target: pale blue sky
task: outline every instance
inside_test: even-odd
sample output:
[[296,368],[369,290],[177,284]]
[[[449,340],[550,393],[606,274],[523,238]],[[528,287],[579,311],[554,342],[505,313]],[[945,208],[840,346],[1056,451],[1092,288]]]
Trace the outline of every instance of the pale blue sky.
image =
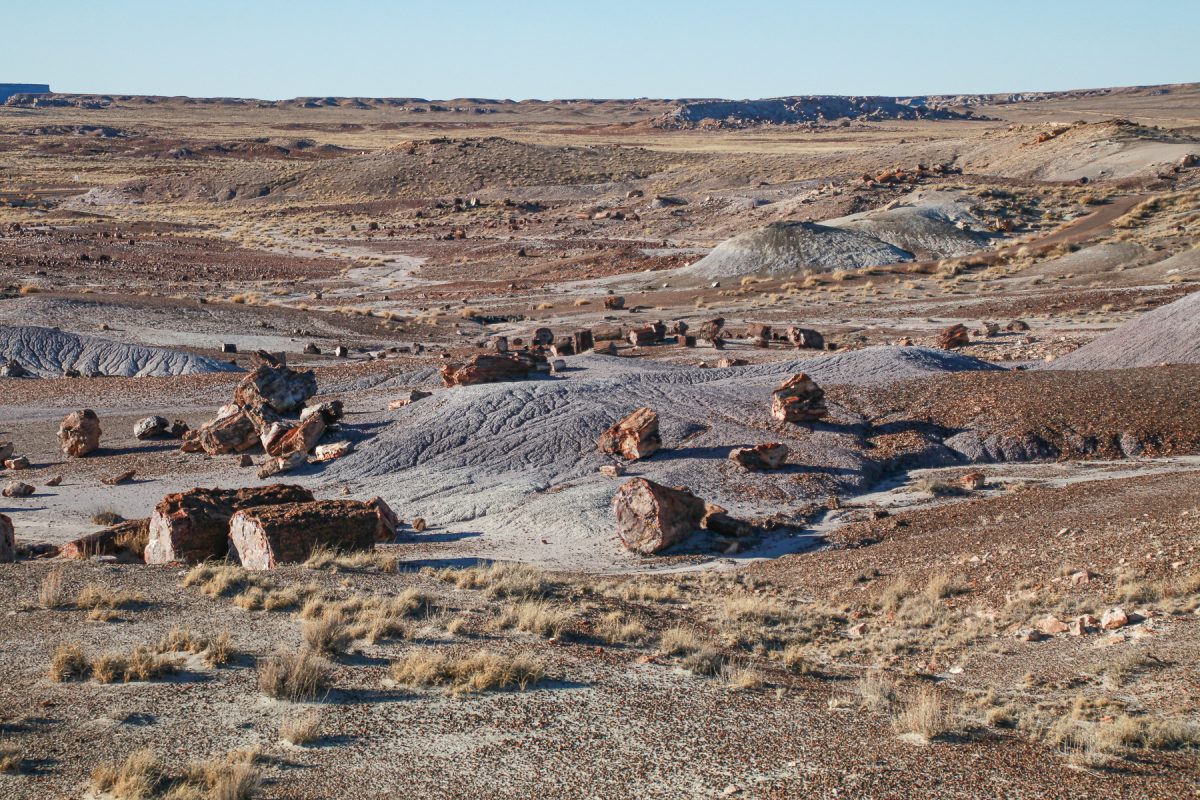
[[1200,81],[1200,0],[1012,0],[984,2],[938,0],[701,2],[697,0],[589,0],[585,2],[445,0],[339,0],[335,2],[260,0],[0,0],[0,82],[49,82],[56,91],[282,98],[305,95],[535,98],[590,97],[765,97],[789,94],[913,94],[1037,90]]

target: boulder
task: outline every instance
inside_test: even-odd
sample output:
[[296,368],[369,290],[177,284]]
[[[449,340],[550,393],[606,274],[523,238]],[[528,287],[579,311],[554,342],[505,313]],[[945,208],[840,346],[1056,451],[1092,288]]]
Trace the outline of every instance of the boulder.
[[2,496],[10,498],[19,498],[31,496],[35,492],[35,487],[29,484],[18,481],[12,481],[5,485],[2,491]]
[[705,502],[684,488],[672,488],[641,478],[634,478],[619,487],[612,503],[617,522],[617,534],[625,549],[645,555],[657,553],[683,540],[698,528],[705,515]]
[[139,440],[145,440],[168,436],[178,438],[188,431],[188,425],[181,420],[169,421],[164,417],[155,415],[141,419],[135,425],[133,431],[135,438]]
[[955,324],[941,331],[938,338],[938,346],[947,350],[962,347],[970,344],[969,331],[965,325],[961,324]]
[[63,419],[59,427],[57,434],[63,453],[70,457],[80,457],[97,450],[100,442],[101,430],[98,418],[94,411],[87,409],[73,412]]
[[13,524],[10,518],[6,515],[0,513],[0,563],[6,563],[15,561],[16,555],[15,541]]
[[729,453],[729,459],[745,469],[753,471],[777,469],[783,465],[788,455],[788,447],[782,443],[763,443],[748,447],[735,449]]
[[311,370],[299,371],[288,368],[272,355],[260,350],[254,355],[258,366],[244,378],[235,390],[234,401],[241,408],[269,408],[280,414],[300,408],[311,397],[316,394],[317,386],[315,375]]
[[381,523],[377,508],[368,502],[348,500],[325,500],[265,506],[241,510],[234,514],[229,525],[229,552],[248,570],[266,570],[283,563],[297,563],[305,561],[316,547],[326,547],[341,551],[373,550]]
[[822,350],[825,346],[825,342],[822,334],[815,330],[793,326],[788,328],[785,333],[787,340],[798,349],[815,349]]
[[748,537],[754,533],[754,527],[743,520],[734,517],[728,513],[727,509],[719,505],[705,502],[705,515],[701,521],[702,527],[721,537],[741,538]]
[[234,404],[228,404],[220,409],[216,418],[202,425],[195,433],[193,438],[185,438],[185,450],[192,451],[188,443],[194,441],[197,448],[211,455],[243,452],[252,448],[260,443],[258,431],[254,422],[245,410]]
[[662,442],[659,432],[657,413],[652,409],[645,407],[636,410],[612,426],[601,435],[598,442],[598,450],[611,455],[618,455],[631,461],[648,457],[661,448]]
[[1006,324],[1005,330],[1009,332],[1022,332],[1027,331],[1031,328],[1027,323],[1019,319],[1015,319]]
[[1130,620],[1123,608],[1117,607],[1110,609],[1103,614],[1100,620],[1100,627],[1105,630],[1111,630],[1123,627],[1129,624]]
[[145,551],[145,561],[151,565],[175,562],[197,562],[212,558],[224,558],[228,550],[227,542],[229,520],[239,510],[269,505],[310,502],[314,500],[311,491],[300,486],[275,484],[234,490],[200,488],[168,495],[157,505],[150,520],[148,541]]
[[625,473],[625,467],[619,463],[613,463],[600,466],[598,472],[605,477],[614,478],[619,477]]
[[1035,626],[1040,633],[1047,636],[1051,636],[1068,632],[1070,630],[1070,626],[1052,615],[1048,615],[1036,621]]
[[796,423],[816,421],[826,416],[828,412],[824,399],[824,392],[806,373],[799,373],[786,381],[772,393],[772,414],[775,419],[783,422]]
[[605,310],[620,310],[624,308],[625,304],[625,299],[623,296],[611,295],[605,297],[603,303]]
[[285,458],[295,453],[306,454],[314,449],[326,430],[327,424],[323,415],[315,413],[297,423],[281,422],[272,424],[260,437],[264,448],[268,454],[277,458]]
[[448,364],[441,367],[442,380],[447,387],[472,385],[486,383],[509,381],[525,379],[534,369],[534,363],[528,359],[515,355],[478,354],[474,356],[465,364]]
[[62,556],[73,559],[87,559],[96,555],[114,556],[142,560],[149,538],[149,529],[150,517],[141,519],[125,521],[79,538],[68,543],[60,551]]

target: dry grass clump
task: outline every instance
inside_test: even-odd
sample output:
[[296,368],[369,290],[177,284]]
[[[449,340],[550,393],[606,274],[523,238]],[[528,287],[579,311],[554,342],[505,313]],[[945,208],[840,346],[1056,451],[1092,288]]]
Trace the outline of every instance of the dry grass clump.
[[102,509],[93,513],[90,519],[92,524],[105,527],[112,526],[125,521],[125,519],[122,515],[111,509]]
[[670,656],[688,655],[701,649],[705,646],[705,642],[699,634],[692,628],[675,627],[663,631],[659,638],[659,650],[663,655]]
[[557,608],[545,601],[525,601],[508,606],[497,620],[497,627],[504,629],[513,629],[533,633],[550,638],[557,638],[567,629],[573,618],[571,613],[561,608]]
[[445,688],[449,693],[456,694],[515,689],[522,691],[545,680],[545,671],[539,662],[523,655],[511,655],[485,651],[461,655],[439,652],[431,648],[424,648],[393,662],[389,674],[396,683],[407,686],[420,687],[436,686]]
[[600,639],[611,644],[636,644],[645,641],[649,635],[645,626],[638,621],[628,619],[622,611],[614,611],[603,615],[594,626],[594,632]]
[[237,653],[229,632],[225,630],[209,641],[208,646],[204,652],[204,660],[208,666],[215,667],[228,664],[236,657]]
[[217,565],[201,564],[192,568],[183,579],[183,585],[187,587],[197,586],[205,596],[212,598],[230,598],[234,604],[247,610],[260,610],[279,611],[297,609],[312,595],[319,590],[314,584],[280,588],[269,578],[246,570],[238,566],[226,564]]
[[279,734],[281,739],[293,745],[303,746],[318,740],[321,734],[321,722],[319,710],[312,709],[303,713],[287,718],[281,726]]
[[730,599],[724,604],[723,615],[726,620],[737,623],[748,623],[761,626],[771,626],[780,624],[791,619],[792,615],[790,611],[784,608],[774,600],[753,596],[743,596]]
[[91,664],[92,678],[101,683],[148,681],[178,672],[178,665],[173,661],[157,654],[145,646],[137,646],[127,654],[109,652],[95,658]]
[[324,661],[310,649],[302,648],[292,652],[282,652],[276,655],[259,661],[258,666],[259,689],[264,695],[277,699],[299,702],[315,699],[326,691],[329,677],[328,669]]
[[82,644],[78,642],[60,643],[53,654],[49,671],[49,677],[55,682],[81,681],[88,677],[90,670],[90,665]]
[[948,718],[940,693],[929,687],[922,687],[906,697],[892,716],[892,728],[899,734],[914,734],[926,740],[931,740],[947,731]]
[[231,752],[224,757],[188,764],[180,774],[171,774],[150,749],[134,751],[119,765],[100,765],[92,771],[90,782],[91,793],[108,795],[118,800],[142,800],[156,796],[178,800],[249,800],[257,795],[261,786],[261,773],[254,763],[256,752],[247,750]]
[[462,569],[444,569],[437,573],[437,577],[444,582],[453,583],[457,588],[481,590],[490,598],[514,598],[531,599],[544,596],[552,586],[540,570],[527,565],[513,562],[494,562],[489,564]]
[[729,663],[722,666],[719,673],[721,678],[729,688],[737,690],[748,690],[762,688],[766,682],[761,672],[751,666],[741,663]]
[[319,547],[314,549],[303,565],[309,569],[318,570],[363,572],[368,571],[376,571],[390,574],[395,573],[398,567],[398,559],[378,551],[370,550],[362,550],[343,553],[331,548]]
[[[119,591],[114,591],[94,583],[89,583],[79,592],[73,604],[79,609],[97,612],[114,612],[118,610],[131,610],[144,605],[148,601],[141,593],[123,590]],[[97,618],[106,618],[99,614],[93,614]]]
[[865,710],[878,711],[889,711],[895,704],[897,699],[895,682],[888,676],[881,672],[869,672],[861,677],[856,684],[855,689],[860,698],[860,707]]
[[667,603],[679,601],[683,596],[678,584],[668,580],[644,580],[628,581],[619,584],[615,589],[605,590],[605,596],[616,597],[629,602],[654,602]]
[[20,771],[24,761],[20,749],[14,745],[8,742],[0,741],[0,773],[12,773]]
[[380,640],[411,638],[412,634],[408,621],[416,617],[433,613],[435,606],[433,598],[423,592],[411,587],[394,597],[384,597],[359,593],[342,600],[332,600],[314,596],[307,601],[299,613],[305,620],[319,620],[325,618],[335,618],[343,621],[348,635],[353,640],[363,639],[372,644]]
[[63,584],[63,568],[55,568],[48,572],[39,586],[38,603],[41,608],[48,609],[57,609],[65,607],[68,603],[67,596]]
[[697,675],[712,676],[720,674],[725,666],[725,659],[723,654],[716,648],[705,646],[691,652],[684,656],[680,663],[682,668]]
[[228,664],[236,654],[230,633],[226,629],[213,638],[200,634],[189,628],[175,627],[161,640],[157,648],[159,653],[182,652],[194,654],[203,653],[205,662],[212,667]]
[[328,656],[336,656],[345,652],[353,640],[344,618],[340,613],[336,613],[322,616],[305,622],[302,632],[305,645],[314,652]]

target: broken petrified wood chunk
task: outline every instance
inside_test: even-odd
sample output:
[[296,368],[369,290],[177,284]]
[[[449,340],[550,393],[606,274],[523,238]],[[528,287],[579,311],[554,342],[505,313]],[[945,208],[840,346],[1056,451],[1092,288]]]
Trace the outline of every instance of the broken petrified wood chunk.
[[79,538],[65,545],[61,550],[61,556],[73,559],[86,559],[96,555],[109,555],[142,560],[149,538],[149,527],[150,517],[141,519],[125,521]]
[[736,538],[748,537],[754,533],[754,528],[750,523],[732,516],[724,507],[706,502],[704,517],[701,523],[702,527],[720,536]]
[[747,336],[750,340],[752,345],[756,347],[764,348],[768,347],[772,336],[772,330],[770,325],[759,323],[750,325],[747,329]]
[[366,502],[376,511],[379,524],[375,537],[377,541],[386,541],[395,537],[400,522],[392,509],[382,498],[377,496]]
[[772,393],[772,416],[779,421],[795,423],[815,421],[826,416],[828,412],[824,399],[824,392],[806,373],[799,373],[786,381]]
[[603,304],[605,309],[610,310],[620,310],[624,308],[625,302],[624,296],[612,295],[604,298]]
[[558,357],[575,354],[574,341],[573,337],[568,336],[557,337],[551,347],[551,354]]
[[617,522],[617,533],[623,546],[632,551],[647,555],[659,552],[683,540],[698,528],[705,515],[705,502],[686,489],[667,487],[642,478],[635,478],[620,486],[613,500],[613,507]]
[[380,518],[375,506],[367,502],[348,500],[325,500],[309,502],[266,506],[238,511],[229,523],[229,540],[230,554],[238,559],[244,568],[252,570],[270,569],[282,563],[297,563],[305,561],[316,547],[327,547],[340,551],[373,550],[380,525]]
[[612,455],[619,455],[630,461],[648,457],[661,448],[662,442],[659,432],[657,413],[652,409],[645,407],[636,410],[612,426],[599,437],[598,445],[599,451]]
[[6,515],[0,513],[0,563],[6,563],[15,561],[16,556],[14,530],[11,519]]
[[101,431],[98,418],[94,411],[86,409],[73,412],[63,419],[57,433],[63,453],[71,457],[79,457],[96,450],[99,446]]
[[594,347],[594,339],[591,329],[580,329],[573,332],[572,336],[574,352],[577,354],[581,354]]
[[155,438],[164,435],[170,427],[170,421],[161,416],[150,416],[140,420],[135,424],[133,432],[136,439],[141,440],[145,440]]
[[790,343],[798,349],[824,349],[825,345],[823,335],[816,330],[794,326],[786,329],[786,337]]
[[286,413],[302,406],[318,390],[315,375],[311,370],[299,371],[288,368],[277,359],[264,351],[258,351],[255,357],[259,363],[253,371],[244,378],[235,390],[234,397],[236,404],[242,407],[268,407],[278,413]]
[[29,484],[18,481],[12,481],[5,485],[0,492],[4,497],[13,498],[18,498],[31,496],[35,491],[35,487]]
[[406,396],[392,401],[388,405],[388,410],[394,410],[408,405],[421,399],[431,396],[431,392],[424,391],[417,389],[412,389]]
[[334,400],[322,402],[316,405],[308,406],[301,410],[300,416],[301,422],[315,414],[322,416],[327,425],[333,425],[344,416],[344,405],[342,400]]
[[652,325],[645,325],[631,329],[628,333],[628,341],[635,346],[645,346],[654,343],[657,339],[656,328]]
[[724,317],[715,317],[710,319],[700,322],[694,332],[697,337],[712,342],[712,341],[720,338],[725,322]]
[[192,562],[224,557],[227,552],[228,524],[233,514],[242,509],[287,503],[311,502],[314,498],[308,489],[293,485],[275,484],[236,490],[199,488],[166,496],[156,507],[149,524],[149,539],[145,551],[145,561],[150,564],[161,564],[175,561]]
[[965,346],[970,344],[969,332],[965,325],[959,324],[955,324],[945,329],[939,334],[938,343],[942,349],[952,349]]
[[474,355],[466,364],[446,364],[441,369],[441,374],[444,384],[448,387],[526,379],[533,370],[533,363],[517,356],[508,356],[485,354]]
[[127,469],[117,474],[104,478],[101,482],[106,485],[113,486],[119,485],[127,482],[133,479],[136,475],[136,469]]
[[323,414],[315,413],[297,423],[274,423],[261,436],[263,446],[269,455],[279,458],[284,458],[295,453],[306,454],[314,448],[326,431],[327,423]]
[[257,472],[257,476],[261,479],[265,479],[281,473],[293,471],[307,463],[307,454],[300,452],[296,452],[280,457],[271,457],[264,461]]
[[788,449],[784,443],[762,443],[750,447],[734,449],[730,454],[729,458],[743,468],[754,471],[776,469],[783,465],[787,457]]
[[534,330],[530,341],[535,345],[548,346],[554,342],[554,336],[553,331],[549,328],[541,327]]
[[204,424],[196,431],[194,439],[185,438],[184,451],[194,451],[191,443],[195,442],[194,447],[211,455],[217,455],[248,450],[259,444],[259,434],[254,422],[246,411],[233,404],[228,404],[220,409],[216,418]]

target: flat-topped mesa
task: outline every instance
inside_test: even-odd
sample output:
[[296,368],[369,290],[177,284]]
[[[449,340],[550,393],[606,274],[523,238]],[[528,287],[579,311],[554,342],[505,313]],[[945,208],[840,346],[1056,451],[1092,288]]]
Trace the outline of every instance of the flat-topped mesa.
[[234,401],[243,408],[267,407],[280,414],[299,408],[318,391],[315,374],[311,370],[301,371],[290,369],[278,359],[265,351],[257,351],[254,356],[258,366],[244,378],[235,390]]
[[228,554],[228,523],[236,511],[268,505],[311,502],[315,499],[310,490],[295,485],[273,484],[236,490],[199,488],[166,496],[156,507],[150,520],[149,539],[144,552],[146,563],[197,562],[213,558],[222,559]]
[[282,563],[297,563],[305,561],[315,549],[324,547],[340,551],[373,550],[377,539],[383,539],[380,509],[371,502],[348,500],[323,500],[319,501],[263,506],[239,511],[231,518],[228,531],[230,552],[244,568],[252,570],[270,569]]
[[659,450],[662,445],[658,424],[658,414],[652,409],[644,407],[636,410],[612,426],[601,435],[598,442],[598,448],[601,452],[612,455],[618,455],[630,461],[646,458]]
[[612,504],[617,523],[617,534],[625,549],[645,555],[654,554],[682,541],[698,529],[706,514],[706,503],[686,488],[665,486],[642,478],[634,478],[622,485],[614,497]]
[[799,373],[786,381],[772,392],[772,415],[777,420],[791,423],[814,422],[828,415],[828,411],[824,399],[824,392],[806,373]]
[[519,380],[528,378],[537,368],[539,363],[545,363],[545,358],[523,352],[509,355],[489,354],[485,353],[472,356],[464,365],[455,363],[443,365],[440,371],[444,384],[448,387]]

